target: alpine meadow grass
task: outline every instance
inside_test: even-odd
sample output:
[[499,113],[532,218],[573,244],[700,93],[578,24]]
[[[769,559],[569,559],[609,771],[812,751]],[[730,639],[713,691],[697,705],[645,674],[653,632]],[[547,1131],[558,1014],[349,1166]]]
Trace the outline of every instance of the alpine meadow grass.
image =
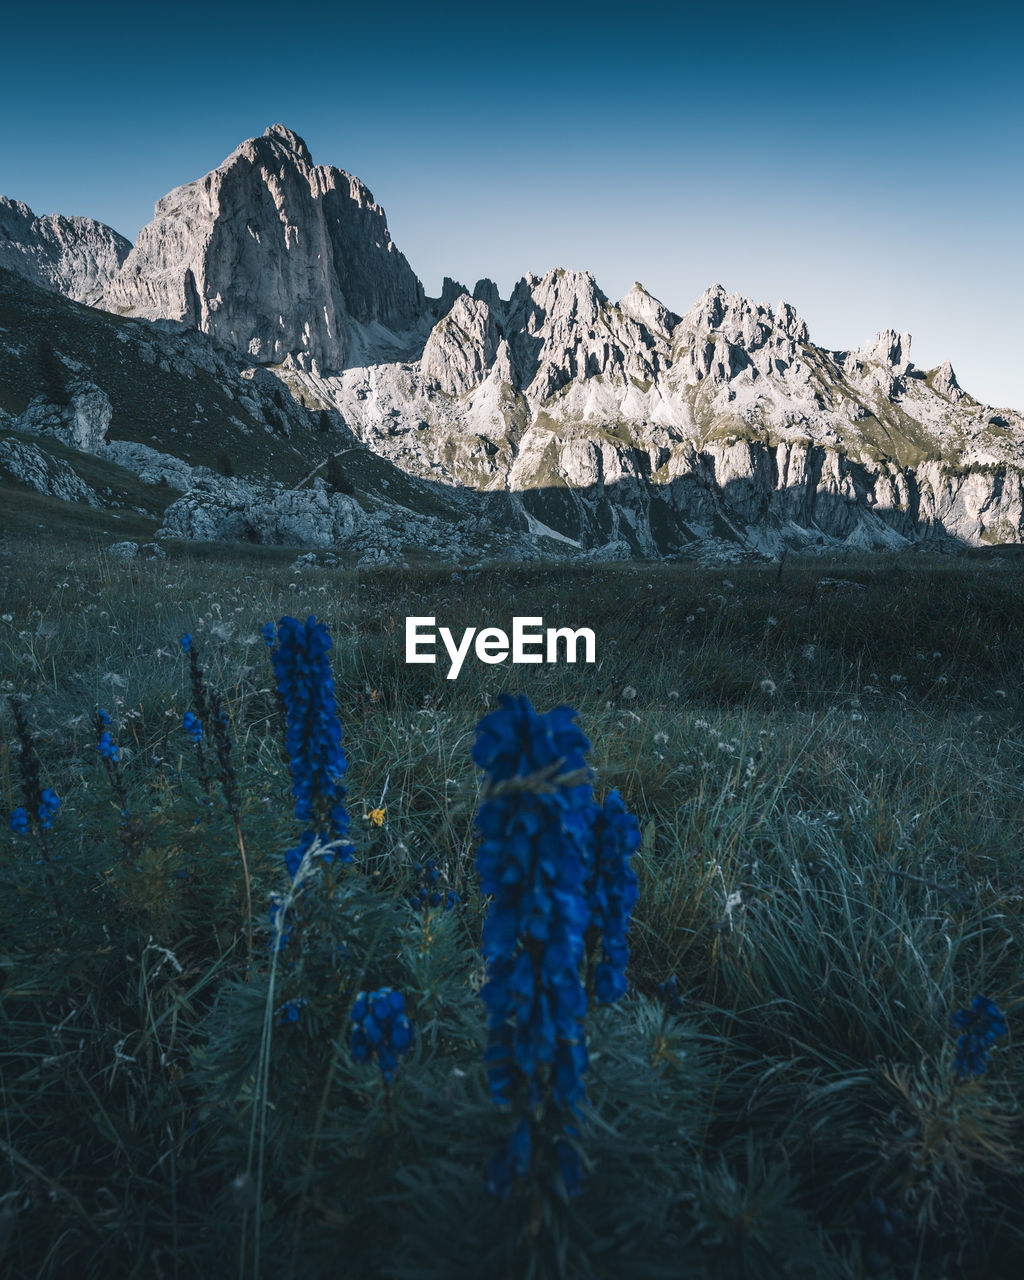
[[[1013,1277],[1024,1264],[1021,1024],[1024,926],[1024,575],[1014,562],[861,560],[771,568],[632,565],[382,569],[322,568],[282,550],[170,546],[166,561],[124,561],[47,536],[0,546],[0,836],[6,907],[0,925],[0,1256],[7,1275],[45,1278],[178,1277],[651,1277]],[[505,627],[519,614],[595,630],[595,664],[467,666],[450,682],[442,666],[404,664],[404,618],[435,615],[452,627]]]

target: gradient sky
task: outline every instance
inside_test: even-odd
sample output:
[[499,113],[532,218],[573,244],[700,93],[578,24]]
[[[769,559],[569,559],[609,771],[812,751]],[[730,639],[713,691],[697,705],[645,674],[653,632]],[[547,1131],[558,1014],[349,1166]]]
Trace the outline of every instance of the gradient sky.
[[557,266],[589,269],[614,301],[637,279],[675,311],[685,311],[712,281],[763,302],[792,301],[821,346],[851,349],[888,326],[912,332],[914,363],[927,369],[949,356],[964,388],[988,403],[1024,409],[1024,29],[1018,4],[864,4],[834,9],[823,3],[507,3],[359,6],[220,5],[213,14],[188,0],[170,5],[23,6],[4,17],[0,113],[0,191],[43,212],[92,215],[133,239],[161,194],[214,168],[240,142],[280,120],[306,139],[315,160],[357,173],[387,211],[393,237],[432,295],[449,274],[469,285],[489,275],[506,295],[519,276]]

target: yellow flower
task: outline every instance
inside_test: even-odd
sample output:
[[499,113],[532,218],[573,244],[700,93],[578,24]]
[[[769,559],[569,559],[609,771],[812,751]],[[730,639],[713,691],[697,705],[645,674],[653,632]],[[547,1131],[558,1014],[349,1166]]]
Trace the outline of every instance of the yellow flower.
[[368,817],[371,824],[376,827],[382,827],[386,817],[386,807],[382,807],[369,811]]

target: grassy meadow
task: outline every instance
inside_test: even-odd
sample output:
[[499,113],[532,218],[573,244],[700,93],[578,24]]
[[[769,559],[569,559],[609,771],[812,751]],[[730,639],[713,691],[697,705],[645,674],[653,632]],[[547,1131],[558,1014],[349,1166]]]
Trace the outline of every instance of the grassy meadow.
[[[1022,1096],[1024,889],[1024,565],[1011,557],[870,559],[714,569],[669,565],[376,569],[299,565],[286,549],[170,547],[167,560],[116,560],[85,536],[70,544],[45,529],[0,541],[0,836],[5,908],[0,919],[0,1252],[6,1275],[32,1277],[527,1277],[1012,1277],[1024,1266]],[[487,908],[476,879],[474,727],[503,691],[527,694],[538,712],[568,703],[590,741],[597,797],[616,787],[641,826],[626,997],[589,1013],[583,1191],[568,1204],[526,1180],[503,1202],[484,1191],[483,1168],[512,1121],[487,1095],[480,935]],[[278,698],[260,625],[312,613],[330,628],[355,860],[291,887],[283,858],[298,836]],[[518,613],[597,632],[597,665],[485,666],[470,657],[455,682],[438,666],[404,664],[404,617],[430,614],[448,628],[504,626]],[[386,985],[402,990],[416,1042],[391,1085],[348,1050],[355,994]],[[193,705],[184,633],[227,712],[241,802],[236,822],[222,796],[218,758],[206,742],[207,791],[183,716]],[[953,1016],[980,993],[994,999],[1009,1023],[983,1075],[957,1078]],[[62,801],[49,830],[15,834],[6,816],[25,801],[11,695],[24,709],[42,780]],[[125,804],[98,749],[97,707],[109,712]],[[276,950],[270,895],[294,928]]]

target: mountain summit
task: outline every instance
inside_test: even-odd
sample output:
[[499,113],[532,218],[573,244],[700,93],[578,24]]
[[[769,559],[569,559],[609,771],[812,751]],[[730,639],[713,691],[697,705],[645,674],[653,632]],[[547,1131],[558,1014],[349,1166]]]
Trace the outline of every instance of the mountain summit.
[[391,240],[385,215],[363,183],[340,168],[315,165],[303,139],[282,124],[274,124],[260,137],[246,140],[214,171],[165,195],[156,205],[154,219],[143,228],[133,249],[102,295],[101,306],[119,314],[184,322],[261,364],[280,364],[290,356],[299,367],[341,368],[346,360],[350,320],[401,329],[411,324],[424,308],[423,287]]

